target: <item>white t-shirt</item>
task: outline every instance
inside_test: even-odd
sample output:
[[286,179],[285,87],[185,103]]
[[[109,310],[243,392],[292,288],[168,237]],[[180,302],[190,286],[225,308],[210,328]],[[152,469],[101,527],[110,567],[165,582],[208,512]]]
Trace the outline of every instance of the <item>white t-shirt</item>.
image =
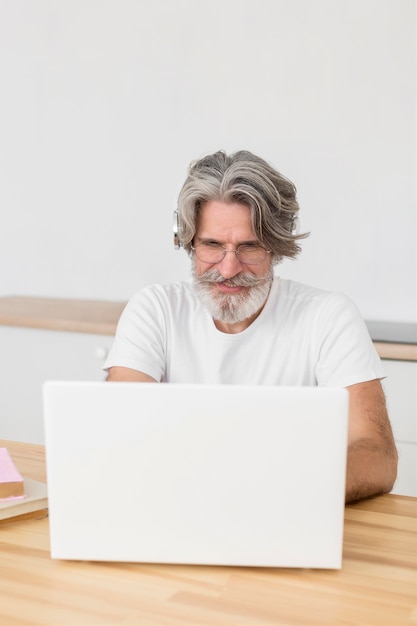
[[253,323],[242,332],[235,334],[223,333],[216,328],[208,311],[200,302],[191,282],[181,282],[165,285],[153,285],[146,287],[131,299],[120,318],[114,343],[103,368],[122,366],[141,371],[159,381],[178,383],[332,386],[343,387],[384,376],[380,360],[369,336],[366,326],[355,305],[345,295],[316,289],[296,282],[275,277],[265,307]]

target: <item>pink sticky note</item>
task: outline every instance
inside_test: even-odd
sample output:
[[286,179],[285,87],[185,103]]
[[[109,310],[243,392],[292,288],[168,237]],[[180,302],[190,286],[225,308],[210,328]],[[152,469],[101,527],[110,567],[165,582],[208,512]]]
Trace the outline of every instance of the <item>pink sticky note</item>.
[[5,500],[25,497],[23,485],[23,479],[14,464],[6,448],[0,448],[0,500]]

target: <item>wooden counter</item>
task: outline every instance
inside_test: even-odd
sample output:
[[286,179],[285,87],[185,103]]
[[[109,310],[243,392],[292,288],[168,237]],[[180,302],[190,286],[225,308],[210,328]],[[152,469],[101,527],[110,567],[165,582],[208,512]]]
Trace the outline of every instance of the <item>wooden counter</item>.
[[411,323],[401,323],[377,321],[368,321],[366,323],[371,337],[378,352],[381,358],[395,360],[417,361],[417,324]]
[[[75,332],[109,335],[114,335],[119,317],[127,302],[113,301],[61,299],[19,296],[0,297],[0,325]],[[395,339],[398,330],[394,332],[396,328],[407,326],[402,324],[368,322],[368,327],[375,346],[381,358],[399,360],[417,361],[417,344],[413,339],[408,341],[402,337],[401,342]]]
[[397,360],[402,361],[417,361],[417,345],[377,341],[374,340],[373,343],[381,359]]
[[[2,527],[0,540],[0,626],[120,625],[142,626],[336,626],[342,624],[377,626],[411,626],[417,623],[417,521],[417,499],[403,496],[387,495],[381,497],[346,506],[342,570],[197,566],[51,560],[49,550],[49,519],[16,521]],[[0,446],[7,447],[16,465],[23,475],[40,480],[45,478],[44,447],[7,441],[0,441]]]
[[52,330],[109,335],[114,335],[119,317],[126,303],[114,301],[84,300],[43,298],[35,297],[10,296],[0,298],[0,325]]

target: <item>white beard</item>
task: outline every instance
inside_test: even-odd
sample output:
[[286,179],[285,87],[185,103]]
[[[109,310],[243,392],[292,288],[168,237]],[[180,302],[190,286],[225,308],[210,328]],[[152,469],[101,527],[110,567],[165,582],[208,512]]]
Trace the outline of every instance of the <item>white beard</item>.
[[[261,277],[257,277],[252,274],[240,274],[226,281],[217,270],[210,270],[200,275],[197,275],[193,264],[192,269],[193,283],[200,301],[208,310],[214,319],[226,323],[234,323],[241,322],[255,315],[264,305],[268,296],[274,276],[272,265],[267,274]],[[225,282],[230,285],[239,285],[249,287],[249,291],[243,293],[229,294],[213,291],[212,283]]]

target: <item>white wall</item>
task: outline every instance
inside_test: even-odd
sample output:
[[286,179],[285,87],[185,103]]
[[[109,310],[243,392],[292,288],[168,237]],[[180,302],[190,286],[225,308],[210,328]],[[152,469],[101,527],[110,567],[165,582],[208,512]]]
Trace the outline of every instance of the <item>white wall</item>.
[[279,273],[314,285],[348,292],[368,319],[403,321],[416,320],[416,3],[412,0],[171,0],[0,0],[0,295],[21,294],[82,298],[127,299],[140,287],[153,281],[165,282],[189,276],[186,253],[173,251],[171,240],[171,213],[189,161],[215,149],[250,149],[269,160],[296,183],[302,208],[302,225],[313,232],[297,262],[285,262]]

